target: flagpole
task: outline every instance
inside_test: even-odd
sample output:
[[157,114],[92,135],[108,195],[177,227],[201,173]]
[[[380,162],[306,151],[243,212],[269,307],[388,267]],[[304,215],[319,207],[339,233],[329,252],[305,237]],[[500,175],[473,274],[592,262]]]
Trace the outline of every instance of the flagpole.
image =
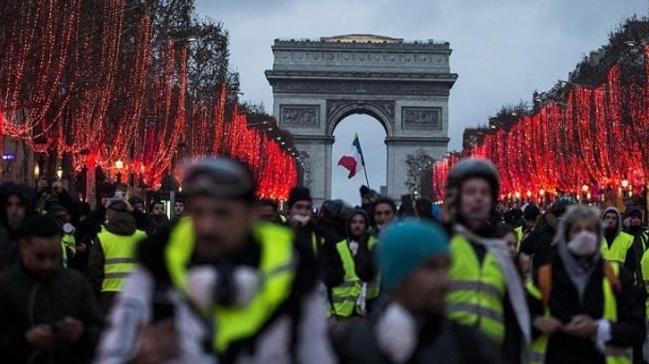
[[355,139],[358,139],[358,141],[361,157],[362,164],[363,166],[364,174],[368,188],[371,189],[367,173],[366,165],[360,142],[360,140],[357,133],[355,133]]

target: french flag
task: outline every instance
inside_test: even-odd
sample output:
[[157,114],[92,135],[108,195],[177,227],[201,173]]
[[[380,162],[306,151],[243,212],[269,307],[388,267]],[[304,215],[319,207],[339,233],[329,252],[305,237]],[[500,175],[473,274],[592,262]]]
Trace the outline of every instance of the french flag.
[[356,174],[364,168],[365,164],[362,150],[361,146],[360,141],[356,133],[352,145],[352,150],[350,155],[343,155],[338,162],[338,165],[343,167],[349,171],[348,178],[349,179],[353,178]]

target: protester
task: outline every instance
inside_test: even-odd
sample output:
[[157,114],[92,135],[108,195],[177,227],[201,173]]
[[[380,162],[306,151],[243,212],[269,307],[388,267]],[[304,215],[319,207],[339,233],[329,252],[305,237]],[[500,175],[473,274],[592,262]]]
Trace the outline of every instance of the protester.
[[185,215],[184,206],[184,200],[182,199],[176,199],[173,206],[173,212],[174,222],[176,222],[180,219]]
[[636,296],[633,285],[633,277],[618,263],[604,260],[599,247],[603,239],[601,225],[597,211],[587,206],[574,206],[569,209],[559,224],[556,237],[558,252],[551,262],[541,267],[535,282],[535,293],[532,300],[531,307],[536,335],[545,335],[535,340],[533,362],[544,363],[630,363],[629,349],[643,341],[645,331],[642,312],[636,301]]
[[0,274],[0,349],[3,363],[87,363],[93,354],[96,341],[101,329],[102,319],[97,303],[85,278],[74,270],[63,269],[60,262],[61,250],[61,229],[50,217],[37,215],[27,218],[20,232],[20,264]]
[[146,233],[136,229],[135,219],[129,210],[130,205],[121,200],[113,200],[108,206],[106,214],[107,223],[96,237],[96,242],[91,246],[88,267],[88,279],[93,289],[98,294],[104,312],[108,312],[112,304],[116,294],[120,292],[128,276],[134,269],[136,244],[146,237]]
[[256,218],[260,221],[275,223],[282,223],[278,210],[278,205],[275,201],[266,199],[259,199],[255,201],[255,212]]
[[396,219],[397,215],[397,208],[395,202],[391,199],[383,197],[379,197],[374,203],[372,215],[374,221],[373,234],[379,235],[383,228],[389,224]]
[[522,269],[527,273],[531,271],[535,275],[540,266],[551,262],[556,253],[557,248],[554,239],[561,216],[564,214],[568,207],[573,205],[577,202],[569,197],[563,197],[556,201],[545,214],[542,219],[542,223],[525,237],[520,245],[520,256],[519,260],[522,265]]
[[433,211],[433,205],[431,200],[424,198],[420,198],[415,201],[415,215],[418,219],[423,220],[430,222],[434,222]]
[[146,232],[149,234],[153,234],[157,231],[170,225],[170,221],[165,211],[165,205],[161,201],[157,200],[152,202],[150,210],[149,218],[151,222],[151,228]]
[[630,272],[634,274],[639,273],[640,261],[642,257],[636,255],[636,251],[633,247],[634,239],[632,235],[625,233],[622,229],[622,215],[615,207],[609,207],[602,213],[601,218],[604,231],[602,245],[602,258],[608,261],[615,262],[623,265]]
[[0,189],[0,228],[0,271],[6,269],[19,261],[18,243],[17,234],[25,218],[34,213],[35,204],[35,196],[32,188],[28,186],[11,183],[5,183]]
[[[498,174],[494,166],[488,161],[469,159],[460,162],[453,167],[448,176],[444,218],[447,229],[453,234],[449,244],[452,261],[450,269],[450,275],[452,282],[451,290],[447,297],[447,314],[449,319],[464,325],[478,329],[502,349],[507,361],[511,363],[525,362],[530,335],[529,316],[521,279],[503,240],[498,239],[494,228],[489,225],[489,219],[495,209],[500,184]],[[514,337],[519,339],[516,344],[507,345]]]
[[471,329],[444,319],[445,296],[450,287],[449,271],[450,259],[447,244],[447,236],[441,229],[428,223],[407,220],[390,225],[384,230],[378,255],[378,262],[382,279],[381,285],[388,301],[378,314],[367,320],[351,324],[334,341],[341,363],[359,364],[366,363],[432,363],[436,362],[453,363],[499,363],[498,353],[494,345]]
[[332,316],[338,319],[345,319],[350,317],[366,315],[374,301],[379,295],[377,268],[373,261],[373,252],[377,244],[377,239],[369,233],[369,218],[363,210],[354,210],[347,221],[347,238],[338,242],[335,247],[340,260],[342,271],[336,273],[336,278],[326,280],[331,286]]
[[[324,297],[316,290],[317,274],[315,259],[307,244],[295,242],[296,235],[288,228],[274,224],[255,223],[253,212],[255,185],[254,179],[246,166],[227,158],[201,160],[186,173],[183,184],[188,218],[180,221],[169,231],[162,230],[142,243],[138,253],[139,263],[143,269],[136,272],[134,277],[152,283],[139,288],[129,285],[128,297],[144,303],[136,314],[136,323],[132,323],[116,310],[127,306],[125,295],[121,295],[110,321],[130,332],[141,326],[146,330],[142,332],[159,362],[169,361],[181,355],[199,355],[200,331],[190,335],[187,326],[177,320],[192,321],[192,317],[170,309],[161,321],[153,323],[151,317],[146,311],[155,309],[153,289],[158,287],[166,297],[175,292],[185,295],[215,330],[209,346],[222,363],[288,363],[292,362],[325,363],[333,362],[333,356],[326,339],[325,306]],[[154,341],[154,327],[164,324],[165,319],[173,318],[175,323],[159,329],[167,333],[164,340]],[[182,310],[182,303],[172,299],[169,305]],[[131,343],[127,347],[127,352],[138,354]],[[118,343],[110,344],[104,350],[120,347]]]

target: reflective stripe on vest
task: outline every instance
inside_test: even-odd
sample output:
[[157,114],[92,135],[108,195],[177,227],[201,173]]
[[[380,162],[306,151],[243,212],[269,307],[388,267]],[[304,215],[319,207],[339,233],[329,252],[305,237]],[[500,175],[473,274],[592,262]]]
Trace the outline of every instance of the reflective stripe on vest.
[[603,237],[600,248],[602,257],[606,260],[610,262],[616,262],[624,265],[628,249],[632,247],[634,239],[632,235],[622,232],[620,232],[616,237],[609,248],[607,241]]
[[[343,283],[333,288],[332,291],[333,314],[342,317],[348,317],[354,314],[357,301],[361,293],[361,282],[355,271],[355,265],[349,247],[347,240],[343,240],[336,244],[336,249],[341,260],[344,272]],[[363,312],[357,312],[359,315]]]
[[136,261],[135,258],[135,250],[138,242],[147,236],[144,232],[137,230],[130,236],[119,235],[112,233],[106,229],[102,229],[98,236],[104,255],[104,273],[101,292],[117,292],[121,291],[127,277],[134,269]]
[[[611,284],[605,275],[602,282],[604,302],[602,318],[614,323],[617,322],[617,304],[615,295]],[[631,353],[630,349],[615,347],[605,347],[606,364],[631,364]],[[532,352],[530,358],[530,363],[535,364],[543,364],[545,361],[545,354],[547,347],[547,336],[542,335],[532,343]],[[529,293],[534,297],[543,301],[542,293],[534,284],[530,282],[526,286]],[[619,265],[615,263],[610,264],[616,276],[619,271]],[[545,315],[551,315],[550,311],[547,307]]]
[[506,284],[504,276],[500,267],[491,253],[487,251],[481,264],[480,263],[470,242],[460,235],[455,235],[450,242],[450,249],[452,260],[450,271],[451,289],[446,298],[446,310],[448,318],[458,323],[477,328],[483,333],[499,344],[503,343],[505,331],[503,319],[503,309],[502,302],[504,298]]
[[[253,230],[255,241],[260,244],[260,261],[259,272],[262,277],[262,284],[252,301],[245,307],[233,307],[217,306],[212,309],[210,313],[217,335],[214,335],[213,344],[214,349],[220,353],[227,351],[231,344],[242,339],[254,337],[290,294],[295,275],[294,239],[293,232],[288,228],[272,224],[259,223]],[[186,293],[187,284],[186,280],[187,270],[194,247],[194,234],[190,219],[186,217],[179,221],[171,232],[169,241],[166,248],[165,256],[169,273],[174,286]]]
[[[344,282],[333,288],[332,291],[333,314],[342,317],[348,317],[355,313],[361,315],[366,314],[359,309],[356,304],[360,297],[363,283],[357,275],[354,261],[349,246],[348,240],[344,240],[336,244],[336,248],[343,265],[344,275]],[[378,277],[373,280],[366,283],[366,299],[373,299],[379,296],[379,279]],[[372,249],[377,242],[376,238],[370,236],[368,240],[368,248]]]

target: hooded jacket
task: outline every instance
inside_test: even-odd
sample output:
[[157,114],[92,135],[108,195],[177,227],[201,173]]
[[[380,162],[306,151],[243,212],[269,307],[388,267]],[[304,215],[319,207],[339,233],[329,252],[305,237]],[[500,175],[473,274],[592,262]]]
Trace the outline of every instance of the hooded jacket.
[[[617,216],[617,228],[614,230],[610,230],[604,229],[603,237],[605,238],[603,243],[607,243],[609,248],[620,234],[628,234],[622,231],[623,223],[622,216],[618,209],[614,207],[610,207],[605,209],[602,215],[602,217],[611,212],[615,213]],[[641,255],[636,254],[636,249],[632,247],[633,248],[628,249],[625,257],[624,266],[628,271],[634,273],[632,274],[640,273],[640,263]]]
[[26,210],[26,217],[33,213],[35,206],[36,197],[33,190],[27,185],[11,183],[7,183],[0,186],[0,222],[2,226],[0,226],[0,271],[1,271],[17,263],[19,258],[18,255],[17,232],[11,228],[8,222],[7,211],[6,209],[8,198],[13,195],[17,195],[24,205]]
[[[552,287],[548,302],[549,314],[566,325],[577,315],[587,315],[597,321],[603,318],[604,304],[603,282],[604,278],[604,262],[597,250],[590,262],[584,261],[585,265],[578,264],[584,272],[575,274],[576,265],[566,259],[565,254],[572,254],[567,251],[567,231],[570,223],[574,222],[577,209],[571,209],[560,221],[555,241],[559,246],[559,253],[554,256],[550,266]],[[642,310],[636,299],[632,276],[624,269],[619,270],[620,290],[614,293],[617,307],[617,321],[610,324],[610,338],[604,341],[605,345],[628,348],[643,341],[645,331]],[[596,347],[596,342],[591,338],[579,338],[559,331],[549,336],[545,357],[546,363],[605,363],[605,357]],[[528,297],[532,318],[544,316],[547,312],[541,299]],[[536,330],[534,336],[541,335]],[[572,261],[578,260],[573,257]]]
[[[94,292],[99,295],[104,275],[104,264],[105,258],[103,248],[96,237],[95,241],[90,249],[88,261],[88,280]],[[105,225],[105,229],[114,234],[124,236],[129,236],[136,232],[136,224],[135,219],[131,213],[123,211],[115,212],[114,217]],[[106,308],[113,294],[109,292],[105,292],[101,298],[102,307]]]

